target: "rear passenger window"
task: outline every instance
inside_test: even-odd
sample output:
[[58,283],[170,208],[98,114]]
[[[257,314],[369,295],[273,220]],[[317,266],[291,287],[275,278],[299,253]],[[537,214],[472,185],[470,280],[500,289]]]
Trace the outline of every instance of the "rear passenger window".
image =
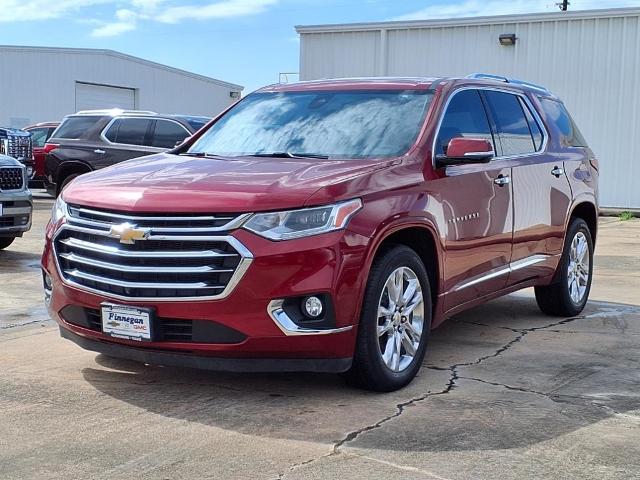
[[56,129],[54,137],[56,138],[71,139],[76,139],[80,138],[99,121],[102,117],[88,116],[75,116],[73,117],[68,117],[64,119],[61,125]]
[[541,98],[541,104],[547,116],[557,127],[562,137],[563,144],[567,146],[580,147],[586,147],[588,146],[584,138],[563,104],[559,101],[548,98]]
[[169,149],[175,147],[177,142],[181,141],[190,135],[183,126],[175,122],[166,120],[157,119],[152,140],[152,146],[160,148],[165,148]]
[[145,137],[151,123],[152,119],[134,118],[121,118],[115,120],[104,135],[108,140],[114,143],[133,145],[146,145],[145,141]]
[[452,138],[464,137],[469,138],[479,138],[488,140],[493,143],[493,138],[482,101],[477,90],[463,90],[453,96],[447,108],[441,124],[436,142],[436,154],[446,154],[446,150],[449,142]]
[[502,148],[502,155],[507,156],[525,154],[535,152],[536,150],[528,122],[519,100],[518,96],[504,92],[490,91],[485,91],[484,94],[487,100],[490,111],[496,123],[498,137]]

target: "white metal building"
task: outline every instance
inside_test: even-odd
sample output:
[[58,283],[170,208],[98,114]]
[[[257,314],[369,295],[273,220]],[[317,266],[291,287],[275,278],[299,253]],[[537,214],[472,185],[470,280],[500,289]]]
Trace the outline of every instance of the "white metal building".
[[[438,20],[296,27],[301,36],[300,72],[302,80],[360,76],[464,76],[474,72],[491,73],[525,80],[546,86],[564,100],[583,133],[600,159],[601,169],[601,206],[640,209],[640,8],[632,8]],[[504,46],[499,43],[500,34],[516,34],[516,45]]]
[[22,127],[32,123],[60,120],[63,116],[80,110],[112,108],[150,110],[165,113],[204,115],[213,115],[220,112],[241,94],[242,86],[199,75],[109,50],[6,46],[0,46],[0,126]]

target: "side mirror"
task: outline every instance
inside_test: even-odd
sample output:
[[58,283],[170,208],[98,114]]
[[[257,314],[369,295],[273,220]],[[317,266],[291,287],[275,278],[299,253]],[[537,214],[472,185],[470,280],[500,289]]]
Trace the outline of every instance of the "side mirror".
[[436,166],[441,167],[471,163],[488,163],[495,155],[491,142],[485,139],[456,137],[450,140],[447,149],[446,155],[440,155],[436,156]]

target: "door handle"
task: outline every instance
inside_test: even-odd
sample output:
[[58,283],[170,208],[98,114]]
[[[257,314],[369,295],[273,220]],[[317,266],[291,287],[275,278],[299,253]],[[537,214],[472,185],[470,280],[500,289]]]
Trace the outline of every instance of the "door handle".
[[564,169],[557,166],[556,166],[552,169],[551,174],[555,176],[558,178],[562,175],[564,174]]
[[494,183],[497,185],[501,186],[501,187],[509,184],[511,180],[509,175],[504,175],[500,174],[497,178],[494,179]]
[[104,154],[107,152],[101,149],[96,149],[95,148],[94,153],[99,154]]

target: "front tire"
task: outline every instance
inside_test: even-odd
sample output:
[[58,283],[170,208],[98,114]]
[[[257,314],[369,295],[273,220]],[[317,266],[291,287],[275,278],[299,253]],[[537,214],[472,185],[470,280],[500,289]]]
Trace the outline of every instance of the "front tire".
[[580,218],[574,218],[571,223],[567,232],[562,256],[559,263],[555,281],[551,285],[535,287],[535,295],[537,303],[543,313],[553,316],[570,317],[578,315],[583,309],[587,303],[592,281],[593,265],[593,243],[590,231],[585,221]]
[[1,237],[0,240],[0,250],[2,250],[8,247],[12,244],[15,239],[15,237]]
[[385,392],[397,390],[409,384],[420,369],[426,350],[431,324],[432,306],[429,279],[423,263],[414,250],[402,245],[397,245],[384,250],[374,261],[367,283],[352,368],[347,373],[347,379],[354,385],[370,390]]

